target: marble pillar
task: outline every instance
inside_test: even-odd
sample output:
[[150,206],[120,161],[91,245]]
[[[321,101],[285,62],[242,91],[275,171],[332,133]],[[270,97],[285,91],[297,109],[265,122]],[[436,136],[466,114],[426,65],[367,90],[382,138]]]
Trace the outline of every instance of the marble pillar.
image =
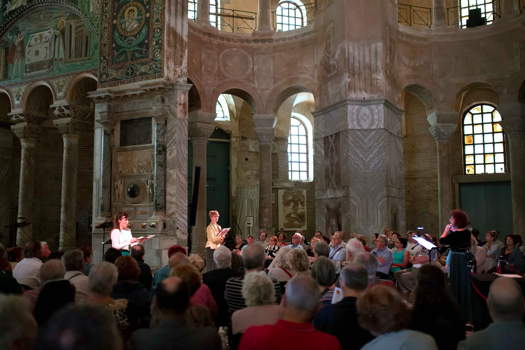
[[187,238],[188,229],[187,222],[188,193],[187,186],[188,164],[188,92],[191,87],[191,84],[177,83],[172,86],[164,95],[166,106],[166,133],[165,137],[166,143],[166,225],[165,232],[172,235],[176,235],[180,243],[184,245]]
[[11,129],[20,140],[21,146],[21,156],[20,175],[18,201],[18,209],[17,222],[22,223],[26,222],[30,224],[18,228],[17,233],[16,242],[17,246],[22,246],[28,241],[32,239],[32,229],[33,209],[34,196],[35,176],[35,156],[38,139],[42,129],[37,125],[32,123],[24,122],[13,125]]
[[271,233],[273,229],[272,206],[272,192],[273,186],[272,163],[272,146],[274,138],[274,130],[276,119],[274,115],[268,114],[261,114],[257,115],[254,115],[255,129],[259,142],[259,158],[260,156],[259,177],[259,229],[263,229]]
[[[207,205],[207,195],[206,191],[207,187],[207,150],[208,140],[215,128],[214,124],[203,122],[192,122],[190,125],[190,133],[192,148],[193,163],[192,176],[195,176],[195,171],[196,167],[200,167],[199,191],[198,196],[198,203],[196,213],[196,221],[192,231],[192,252],[200,254],[204,254],[204,249],[207,238],[206,235],[206,228],[208,224]],[[207,114],[211,117],[212,113],[199,112],[200,115]],[[197,181],[195,177],[193,181],[194,187]],[[228,213],[220,213],[223,215],[228,215]]]
[[76,212],[79,157],[79,147],[80,131],[83,125],[71,118],[62,118],[52,121],[62,135],[63,143],[63,157],[61,195],[60,226],[59,248],[62,252],[76,247]]
[[289,180],[288,177],[288,137],[280,137],[275,139],[277,158],[278,169],[277,170],[277,178],[279,182],[286,182]]
[[336,229],[369,235],[375,232],[380,232],[386,227],[401,231],[405,231],[404,162],[401,134],[401,111],[387,100],[346,100],[314,112],[316,125],[315,134],[315,156],[316,171],[316,221],[322,230],[334,231]]
[[525,119],[520,116],[520,105],[516,106],[510,106],[506,108],[502,108],[502,114],[505,133],[508,139],[508,159],[511,165],[506,168],[510,169],[512,201],[513,219],[513,229],[515,234],[519,234],[525,237],[525,146]]
[[209,21],[210,15],[210,1],[208,0],[200,0],[198,1],[197,22],[202,25],[210,26],[210,19]]
[[258,4],[257,31],[258,32],[273,32],[272,23],[272,17],[271,0],[259,0]]
[[454,206],[454,195],[452,177],[453,173],[452,166],[450,162],[451,156],[451,137],[456,131],[457,125],[453,123],[438,123],[431,126],[429,129],[436,143],[438,163],[438,204],[439,220],[438,227],[440,227],[448,222],[449,215]]
[[432,28],[437,28],[446,27],[447,25],[447,14],[446,1],[444,0],[433,0],[432,23]]

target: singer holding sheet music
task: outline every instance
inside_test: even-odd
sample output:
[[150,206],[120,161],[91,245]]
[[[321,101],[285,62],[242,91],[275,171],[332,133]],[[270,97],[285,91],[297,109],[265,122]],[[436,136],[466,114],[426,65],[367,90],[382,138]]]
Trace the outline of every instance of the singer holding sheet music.
[[124,212],[121,212],[116,215],[114,223],[114,227],[111,234],[112,247],[116,249],[120,250],[123,255],[129,255],[130,249],[133,244],[137,243],[137,239],[132,237],[132,235],[128,225],[128,214]]
[[215,264],[213,258],[213,254],[216,249],[224,242],[224,238],[229,230],[228,228],[222,229],[218,222],[220,216],[218,210],[210,210],[209,213],[210,223],[207,227],[206,233],[207,235],[207,241],[205,246],[206,252],[205,256],[206,260],[206,272],[216,269]]

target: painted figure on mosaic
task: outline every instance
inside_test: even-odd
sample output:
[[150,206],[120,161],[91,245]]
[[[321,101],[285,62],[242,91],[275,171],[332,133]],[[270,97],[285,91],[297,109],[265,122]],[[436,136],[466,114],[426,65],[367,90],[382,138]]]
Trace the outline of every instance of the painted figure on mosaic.
[[24,40],[24,36],[22,32],[18,32],[15,39],[12,43],[9,50],[8,59],[8,63],[12,68],[12,77],[21,77],[23,72],[24,61],[25,53]]
[[63,60],[65,56],[65,39],[64,41],[65,35],[65,28],[66,22],[65,18],[60,18],[57,24],[56,28],[54,32],[54,59],[57,60]]

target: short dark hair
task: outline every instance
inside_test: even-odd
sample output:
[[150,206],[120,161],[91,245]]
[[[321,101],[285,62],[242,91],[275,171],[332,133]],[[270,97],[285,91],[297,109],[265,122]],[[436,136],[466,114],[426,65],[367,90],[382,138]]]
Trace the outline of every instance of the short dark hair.
[[41,244],[40,242],[35,240],[30,240],[32,241],[27,242],[24,247],[24,256],[25,258],[29,258],[40,257],[41,253]]
[[108,350],[117,349],[121,347],[121,339],[114,318],[110,312],[98,306],[82,305],[70,305],[57,312],[49,321],[47,326],[43,331],[42,336],[39,342],[39,349],[66,350],[89,350],[93,349]]
[[450,217],[454,218],[455,227],[460,228],[465,228],[469,223],[469,219],[467,214],[463,211],[459,209],[455,209],[450,212]]
[[165,281],[161,281],[158,285],[155,292],[155,298],[157,306],[161,311],[173,312],[177,314],[182,314],[186,311],[190,304],[190,299],[191,295],[189,286],[187,282],[181,279],[176,289],[172,291],[167,290]]
[[84,266],[84,257],[83,253],[80,249],[76,249],[74,250],[70,250],[64,253],[63,258],[64,268],[65,266],[66,271],[82,271]]
[[320,257],[322,256],[327,257],[329,256],[329,245],[323,240],[324,241],[320,241],[315,245],[314,250],[316,254]]
[[138,260],[142,260],[145,254],[145,251],[143,246],[139,244],[135,245],[131,248],[131,256],[136,259]]
[[138,280],[141,271],[136,260],[130,256],[121,256],[114,262],[118,270],[118,280]]
[[331,260],[324,256],[320,256],[312,265],[311,270],[311,274],[314,280],[316,280],[319,285],[325,287],[329,287],[335,282],[337,277],[334,263]]
[[117,249],[110,247],[104,254],[104,261],[114,264],[117,259],[121,256],[122,256],[121,252]]
[[398,237],[398,239],[404,248],[408,247],[407,246],[407,240],[406,238]]

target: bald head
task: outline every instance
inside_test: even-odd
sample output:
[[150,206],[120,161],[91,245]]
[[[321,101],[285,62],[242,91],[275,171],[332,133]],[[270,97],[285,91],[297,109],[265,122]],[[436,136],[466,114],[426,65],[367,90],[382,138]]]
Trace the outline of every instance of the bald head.
[[170,268],[173,268],[177,266],[178,265],[185,264],[189,264],[190,262],[187,256],[179,252],[177,252],[169,258],[169,262],[168,263]]
[[495,321],[506,320],[521,320],[525,307],[523,294],[520,286],[514,279],[502,277],[497,279],[491,284],[488,299],[488,306],[490,314]]
[[50,259],[41,266],[39,271],[40,277],[42,283],[53,280],[63,279],[65,272],[65,268],[61,260],[57,259]]

